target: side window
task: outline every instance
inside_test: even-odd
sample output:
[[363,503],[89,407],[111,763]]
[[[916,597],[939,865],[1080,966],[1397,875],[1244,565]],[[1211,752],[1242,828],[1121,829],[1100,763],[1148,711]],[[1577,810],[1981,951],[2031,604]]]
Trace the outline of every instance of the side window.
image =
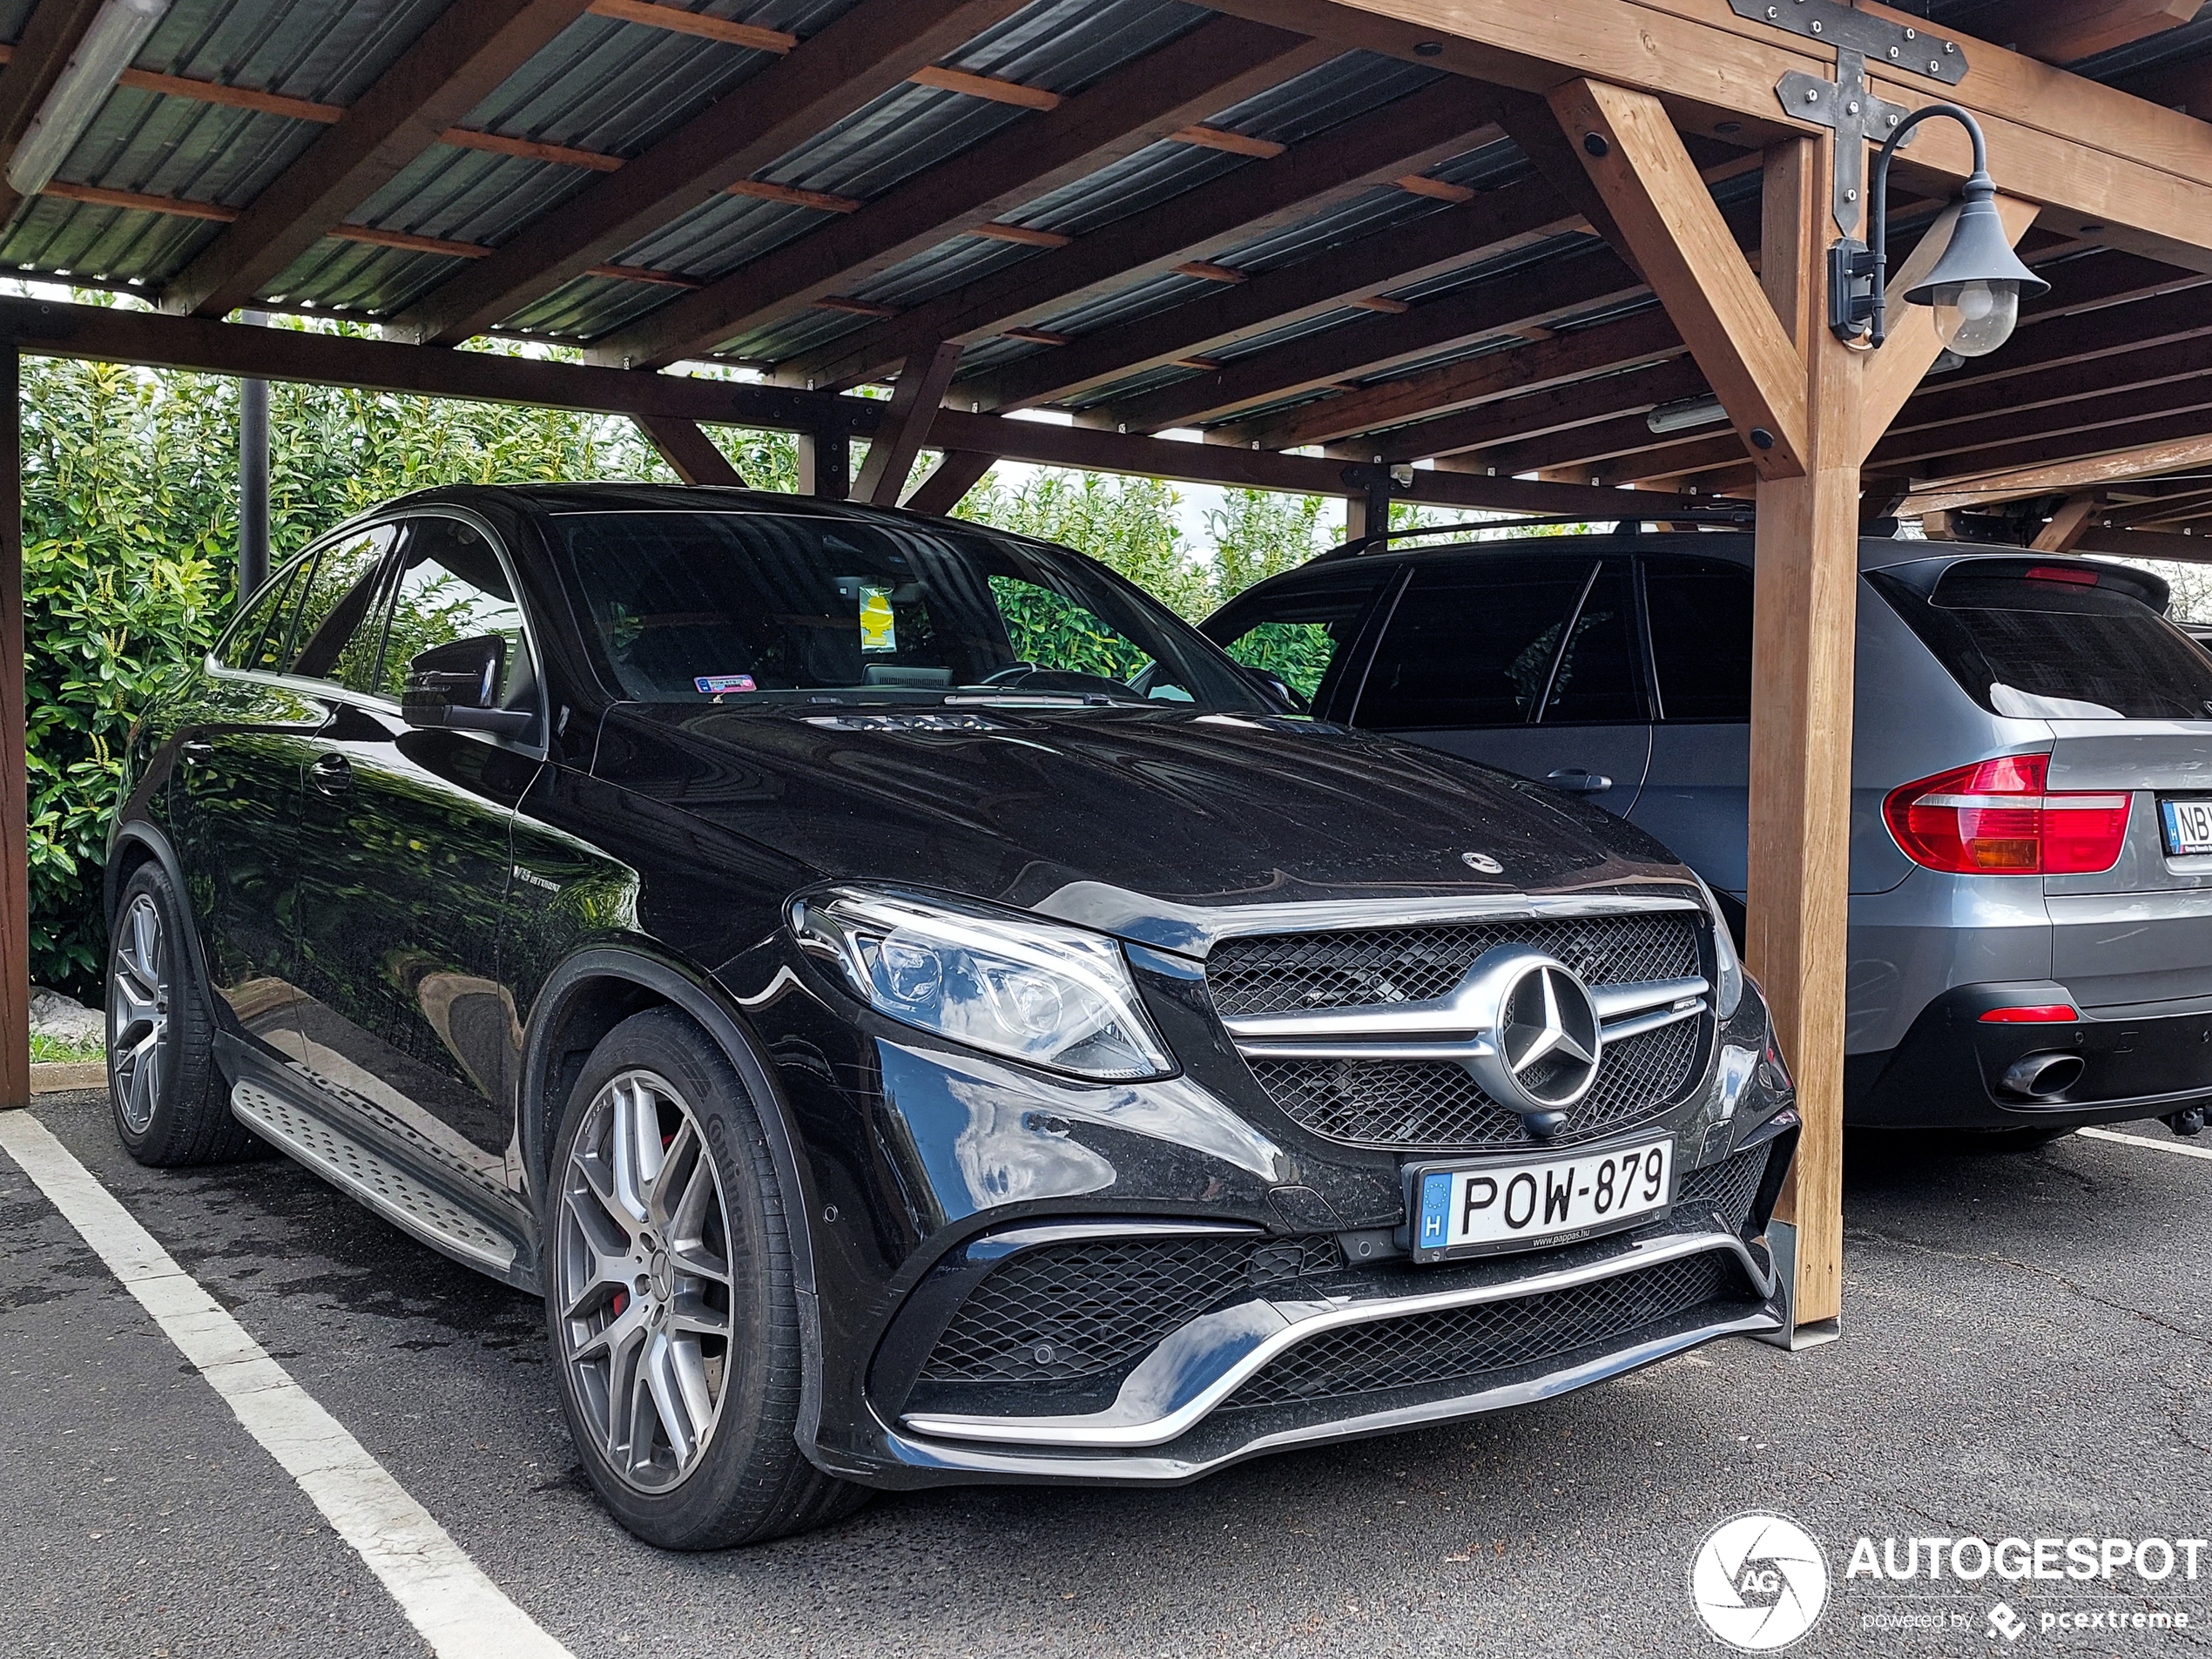
[[1636,627],[1631,570],[1626,560],[1607,560],[1584,597],[1561,652],[1541,719],[1547,724],[1581,723],[1632,724],[1645,720],[1641,666],[1635,644]]
[[216,650],[217,659],[233,670],[273,671],[281,664],[291,624],[298,577],[313,556],[307,556],[280,570],[253,598],[248,610],[235,622]]
[[1747,723],[1750,715],[1753,584],[1750,573],[1740,565],[1707,558],[1654,558],[1646,561],[1644,583],[1662,719]]
[[1536,715],[1569,621],[1591,572],[1590,561],[1571,557],[1527,559],[1484,556],[1418,566],[1391,617],[1366,677],[1355,717],[1357,725],[1383,730],[1497,726],[1525,724]]
[[1402,567],[1386,562],[1361,564],[1311,579],[1302,579],[1234,609],[1206,631],[1236,662],[1281,679],[1311,705],[1319,706],[1325,687],[1353,641],[1377,596]]
[[533,707],[537,695],[533,666],[524,638],[521,610],[491,543],[475,528],[456,519],[425,518],[414,521],[399,563],[400,570],[377,672],[376,690],[396,701],[401,696],[412,659],[429,649],[459,640],[497,634],[508,643],[497,705],[509,709]]
[[373,528],[327,543],[303,578],[304,596],[293,631],[293,645],[287,672],[300,678],[333,680],[357,690],[367,688],[373,670],[376,632],[377,599],[384,556],[395,533],[389,525]]

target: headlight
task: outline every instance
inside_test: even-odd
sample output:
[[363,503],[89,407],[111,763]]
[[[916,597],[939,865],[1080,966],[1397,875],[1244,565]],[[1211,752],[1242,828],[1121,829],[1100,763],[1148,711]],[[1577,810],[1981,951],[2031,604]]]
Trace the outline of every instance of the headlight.
[[1744,970],[1736,951],[1727,920],[1710,887],[1699,877],[1698,883],[1714,927],[1717,982],[1715,988],[1715,1005],[1719,1017],[1723,1020],[1732,1016],[1740,1002],[1745,982]]
[[1143,1010],[1119,946],[1108,938],[1051,923],[909,896],[845,888],[793,901],[789,921],[803,947],[834,959],[857,995],[894,1020],[978,1049],[1096,1080],[1130,1080],[1169,1076],[1176,1068]]

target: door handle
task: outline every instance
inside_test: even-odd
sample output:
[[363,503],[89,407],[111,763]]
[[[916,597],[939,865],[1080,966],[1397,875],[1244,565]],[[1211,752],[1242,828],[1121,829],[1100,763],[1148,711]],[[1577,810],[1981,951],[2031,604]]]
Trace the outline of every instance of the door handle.
[[318,791],[328,795],[348,793],[353,786],[353,776],[349,761],[343,754],[325,754],[312,764],[309,769],[310,781]]
[[212,759],[215,752],[213,744],[204,740],[192,739],[180,744],[179,752],[182,759],[190,763],[199,763]]
[[1593,794],[1608,791],[1613,786],[1613,780],[1608,777],[1591,772],[1585,768],[1575,767],[1554,770],[1547,775],[1547,781],[1565,792]]

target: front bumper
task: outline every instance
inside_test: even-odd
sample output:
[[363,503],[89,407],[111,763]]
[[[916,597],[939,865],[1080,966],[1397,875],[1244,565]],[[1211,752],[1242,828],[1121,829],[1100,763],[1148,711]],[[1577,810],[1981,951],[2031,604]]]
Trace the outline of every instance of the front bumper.
[[1724,1163],[1692,1174],[1672,1211],[1649,1225],[1569,1246],[1443,1265],[1415,1266],[1406,1258],[1277,1279],[1251,1293],[1219,1301],[1103,1376],[1018,1378],[1028,1355],[1015,1352],[988,1382],[914,1381],[924,1352],[960,1347],[956,1315],[980,1284],[1028,1251],[1200,1239],[1222,1242],[1235,1228],[1124,1220],[1021,1228],[974,1240],[921,1286],[879,1358],[869,1389],[878,1455],[860,1479],[887,1487],[963,1482],[1180,1483],[1271,1450],[1388,1433],[1548,1399],[1727,1335],[1776,1332],[1784,1325],[1784,1290],[1760,1237],[1795,1144],[1795,1114],[1782,1113]]
[[[2011,1129],[2155,1118],[2212,1100],[2212,997],[2194,1004],[2087,1009],[2075,1022],[2057,1023],[1984,1023],[1979,1015],[1993,1008],[2074,1001],[2067,988],[2054,981],[1970,985],[1946,993],[1925,1008],[1895,1049],[1846,1057],[1845,1118],[1854,1127]],[[2046,1098],[2030,1098],[2003,1086],[2006,1071],[2024,1056],[2065,1054],[2083,1061],[2079,1082]]]

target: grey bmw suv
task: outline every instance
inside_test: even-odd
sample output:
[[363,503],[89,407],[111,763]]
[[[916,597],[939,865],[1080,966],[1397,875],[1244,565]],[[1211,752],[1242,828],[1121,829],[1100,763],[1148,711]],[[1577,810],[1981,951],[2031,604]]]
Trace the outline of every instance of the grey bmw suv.
[[[2027,1143],[2087,1122],[2157,1116],[2195,1134],[2212,1094],[2212,658],[2166,619],[2167,586],[2155,576],[2114,563],[1919,542],[1862,542],[1852,800],[1846,1116],[1856,1125],[1969,1127]],[[1325,718],[1401,736],[1575,793],[1647,830],[1706,878],[1740,931],[1746,887],[1747,792],[1753,581],[1749,534],[1559,535],[1424,547],[1394,537],[1353,543],[1247,591],[1203,629],[1241,663],[1283,681]]]

